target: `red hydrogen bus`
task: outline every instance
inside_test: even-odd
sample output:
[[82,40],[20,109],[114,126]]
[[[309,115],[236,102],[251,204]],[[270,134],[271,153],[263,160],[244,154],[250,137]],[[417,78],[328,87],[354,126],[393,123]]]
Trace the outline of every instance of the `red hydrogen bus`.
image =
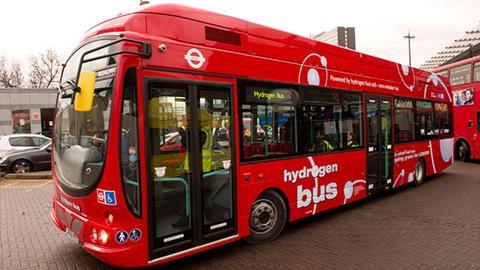
[[480,56],[475,57],[437,68],[433,71],[440,75],[450,80],[453,92],[453,116],[455,120],[454,124],[455,142],[455,155],[457,159],[464,161],[471,159],[480,159],[480,95],[474,93],[480,92]]
[[65,63],[59,88],[54,137],[54,170],[55,192],[51,214],[54,223],[94,256],[111,265],[133,267],[165,263],[243,238],[255,243],[271,240],[280,234],[286,223],[306,217],[365,198],[378,191],[397,188],[408,183],[420,185],[426,176],[441,172],[453,162],[453,136],[449,85],[434,74],[216,13],[175,5],[157,5],[119,16],[101,23],[89,30],[81,43]]

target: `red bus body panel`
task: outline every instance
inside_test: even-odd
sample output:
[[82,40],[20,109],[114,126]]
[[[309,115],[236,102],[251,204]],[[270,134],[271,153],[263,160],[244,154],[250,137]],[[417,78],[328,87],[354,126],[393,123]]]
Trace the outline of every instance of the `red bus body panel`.
[[[480,81],[475,81],[475,76],[472,71],[470,83],[452,86],[452,92],[473,89],[474,93],[474,105],[454,106],[453,107],[454,128],[456,147],[460,141],[465,141],[468,145],[470,152],[469,158],[474,159],[480,159],[480,138],[479,117],[478,113],[480,112]],[[437,72],[468,64],[472,65],[470,70],[473,71],[473,64],[480,61],[480,55],[451,64],[439,67],[433,70]]]
[[[320,86],[324,87],[363,92],[370,95],[401,96],[436,101],[451,102],[451,94],[448,88],[448,83],[432,73],[408,67],[368,55],[338,47],[234,18],[206,11],[175,5],[160,5],[141,9],[101,23],[88,31],[84,40],[107,34],[116,34],[150,43],[153,49],[152,58],[139,60],[131,56],[121,56],[116,79],[115,91],[122,89],[122,76],[126,65],[138,65],[138,93],[143,94],[142,77],[176,78],[186,80],[232,83],[233,95],[233,114],[235,121],[235,159],[237,196],[237,236],[220,243],[209,245],[155,262],[162,263],[242,238],[249,234],[249,213],[255,199],[266,189],[276,189],[288,203],[289,220],[292,221],[353,202],[367,197],[366,174],[366,149],[309,156],[298,156],[262,162],[240,162],[239,114],[236,78],[251,79],[309,85],[307,71],[314,68],[320,75]],[[120,111],[121,95],[114,95],[111,123],[107,155],[103,176],[97,189],[116,190],[118,205],[107,208],[97,202],[97,193],[93,192],[85,197],[77,198],[69,196],[56,184],[52,218],[59,229],[72,228],[73,220],[77,220],[83,224],[81,232],[75,232],[83,246],[88,252],[109,264],[126,267],[132,267],[149,265],[148,248],[148,190],[142,188],[142,218],[137,218],[128,211],[120,179],[119,148]],[[424,158],[428,175],[439,173],[453,163],[453,138],[445,138],[394,145],[394,188],[410,183],[411,175],[419,158]],[[137,228],[145,233],[138,243],[119,244],[112,240],[105,246],[91,242],[88,238],[92,227],[105,229],[113,239],[114,232]],[[239,34],[241,42],[240,46],[205,39],[205,26],[221,29]],[[186,61],[186,54],[191,47],[202,51],[205,61],[202,67],[194,69]],[[145,145],[145,119],[139,117],[140,145]],[[146,187],[145,176],[149,174],[144,163],[141,163],[142,187]],[[118,218],[112,226],[106,222],[107,212]],[[167,49],[164,54],[157,49],[162,43]],[[144,106],[139,106],[139,115],[143,115]],[[144,150],[140,149],[140,156],[145,156]]]

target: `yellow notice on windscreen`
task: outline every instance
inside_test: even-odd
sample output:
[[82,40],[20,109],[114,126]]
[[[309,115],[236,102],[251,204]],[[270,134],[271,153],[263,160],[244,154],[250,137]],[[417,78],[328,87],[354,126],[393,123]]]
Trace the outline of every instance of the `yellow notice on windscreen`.
[[80,91],[75,94],[74,110],[80,112],[86,112],[91,111],[92,107],[96,78],[96,73],[92,71],[85,71],[81,72],[78,84]]

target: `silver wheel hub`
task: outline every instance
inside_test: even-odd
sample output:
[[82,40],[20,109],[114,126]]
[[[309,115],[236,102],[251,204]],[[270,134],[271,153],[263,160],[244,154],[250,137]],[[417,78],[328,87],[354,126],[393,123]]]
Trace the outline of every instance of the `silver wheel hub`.
[[30,171],[29,165],[25,162],[23,162],[25,161],[21,162],[15,165],[15,170],[14,168],[15,173],[25,173]]
[[278,212],[276,207],[271,201],[267,200],[260,200],[255,203],[252,209],[250,220],[250,226],[255,232],[263,234],[268,232],[272,230],[277,221],[278,217]]

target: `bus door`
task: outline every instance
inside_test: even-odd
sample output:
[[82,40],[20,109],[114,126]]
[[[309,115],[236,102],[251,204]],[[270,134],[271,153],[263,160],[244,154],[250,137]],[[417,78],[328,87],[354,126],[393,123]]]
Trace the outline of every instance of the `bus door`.
[[231,85],[214,85],[152,80],[145,84],[145,118],[147,149],[147,160],[149,175],[147,175],[150,213],[150,259],[155,260],[176,253],[197,248],[218,240],[228,238],[235,234],[234,207],[234,182],[232,136],[232,118]]
[[366,96],[367,116],[367,186],[369,194],[377,190],[388,188],[392,183],[393,171],[393,158],[392,135],[392,125],[391,121],[392,117],[392,107],[390,98],[382,97]]

